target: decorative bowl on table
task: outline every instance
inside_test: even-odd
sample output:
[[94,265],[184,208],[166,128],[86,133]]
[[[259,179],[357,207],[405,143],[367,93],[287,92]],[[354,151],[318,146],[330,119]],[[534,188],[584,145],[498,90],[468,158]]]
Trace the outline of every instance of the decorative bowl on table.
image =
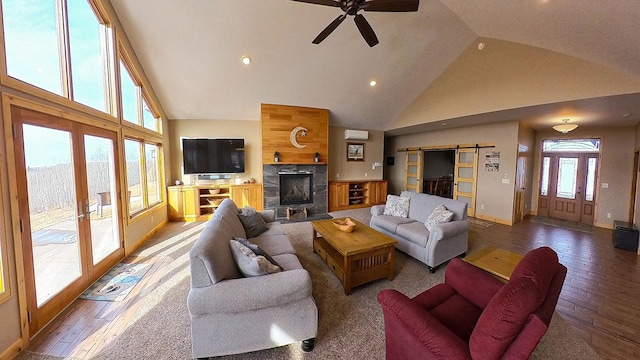
[[340,230],[346,232],[352,232],[355,227],[356,224],[348,217],[347,218],[341,219],[337,219],[333,220],[333,224]]
[[210,189],[208,190],[210,194],[219,194],[221,190],[222,189],[217,188],[215,189]]

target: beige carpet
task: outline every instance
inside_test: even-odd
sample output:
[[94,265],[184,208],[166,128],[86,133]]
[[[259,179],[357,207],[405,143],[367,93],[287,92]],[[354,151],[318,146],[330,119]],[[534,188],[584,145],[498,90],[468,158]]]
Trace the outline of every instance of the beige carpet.
[[[319,309],[319,325],[316,349],[305,355],[298,344],[251,353],[225,357],[220,359],[385,359],[383,318],[375,296],[384,288],[394,288],[412,297],[443,280],[445,269],[441,268],[434,274],[429,274],[425,265],[399,252],[396,257],[396,278],[392,282],[384,279],[355,288],[351,296],[345,296],[340,283],[323,262],[312,252],[310,223],[303,222],[284,225],[302,263],[311,274],[313,283],[313,294]],[[202,224],[189,228],[187,237],[183,233],[184,226],[179,223],[171,223],[153,237],[142,253],[149,254],[157,253],[170,254],[175,260],[167,267],[165,276],[158,281],[158,287],[144,299],[129,327],[108,348],[94,359],[187,359],[191,357],[189,319],[186,306],[186,298],[189,288],[188,250]],[[595,353],[560,316],[556,314],[547,333],[533,355],[531,359],[599,359]],[[358,211],[337,212],[333,216],[349,216],[368,224],[368,208]],[[18,359],[57,359],[28,352],[21,355]]]

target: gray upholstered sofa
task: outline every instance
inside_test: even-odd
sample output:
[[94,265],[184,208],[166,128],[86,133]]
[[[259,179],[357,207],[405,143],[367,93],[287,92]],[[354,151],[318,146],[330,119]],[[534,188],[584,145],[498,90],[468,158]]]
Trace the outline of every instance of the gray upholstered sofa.
[[191,287],[188,296],[188,307],[191,319],[192,347],[194,357],[202,358],[247,352],[279,346],[301,341],[303,350],[310,351],[314,346],[318,323],[318,311],[312,295],[312,287],[310,275],[301,265],[289,240],[280,223],[274,221],[275,214],[271,211],[260,212],[269,229],[260,236],[248,239],[263,249],[282,267],[283,271],[255,277],[243,277],[236,265],[230,247],[230,240],[234,237],[247,237],[238,215],[239,210],[233,201],[225,199],[208,222],[190,251]]
[[[400,196],[410,196],[408,217],[402,217],[383,215],[385,205],[376,205],[371,208],[372,217],[370,223],[370,227],[392,237],[398,241],[396,248],[428,265],[430,273],[434,273],[437,266],[457,256],[465,256],[468,246],[468,238],[469,222],[467,216],[467,202],[426,194],[403,191]],[[424,223],[436,207],[441,204],[454,214],[451,221],[435,225],[430,232],[426,227]]]

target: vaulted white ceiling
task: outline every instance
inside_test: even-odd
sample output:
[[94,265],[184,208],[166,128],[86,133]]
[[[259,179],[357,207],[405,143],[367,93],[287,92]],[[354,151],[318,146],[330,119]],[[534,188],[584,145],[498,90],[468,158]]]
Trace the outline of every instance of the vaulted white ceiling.
[[[363,12],[381,43],[370,49],[349,17],[320,45],[311,44],[311,40],[340,13],[340,9],[285,0],[110,0],[169,119],[258,120],[261,102],[325,108],[331,110],[331,124],[354,128],[384,130],[468,48],[480,38],[498,39],[546,49],[612,68],[640,80],[640,4],[639,0],[618,0],[614,2],[562,0],[421,0],[418,13]],[[640,122],[640,93],[625,97],[612,106],[601,99],[575,101],[576,105],[599,109],[602,114],[602,125],[628,125]],[[555,111],[553,104],[515,112],[525,120],[529,114]],[[250,66],[244,66],[239,59],[245,55],[253,58]],[[375,88],[368,85],[373,78],[379,83]],[[621,112],[633,114],[618,120]]]

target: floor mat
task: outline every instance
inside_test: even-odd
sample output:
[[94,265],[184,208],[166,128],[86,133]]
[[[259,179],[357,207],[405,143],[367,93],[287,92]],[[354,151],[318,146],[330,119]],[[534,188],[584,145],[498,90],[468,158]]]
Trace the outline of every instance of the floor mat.
[[593,226],[591,225],[571,221],[540,216],[534,216],[529,220],[534,222],[541,223],[549,225],[583,232],[592,233],[593,231]]
[[150,268],[150,264],[140,264],[118,263],[97,281],[79,297],[81,298],[91,300],[114,301],[123,301]]
[[470,224],[485,228],[490,226],[494,224],[493,222],[486,221],[480,220],[476,218],[471,218],[470,216],[469,220]]

